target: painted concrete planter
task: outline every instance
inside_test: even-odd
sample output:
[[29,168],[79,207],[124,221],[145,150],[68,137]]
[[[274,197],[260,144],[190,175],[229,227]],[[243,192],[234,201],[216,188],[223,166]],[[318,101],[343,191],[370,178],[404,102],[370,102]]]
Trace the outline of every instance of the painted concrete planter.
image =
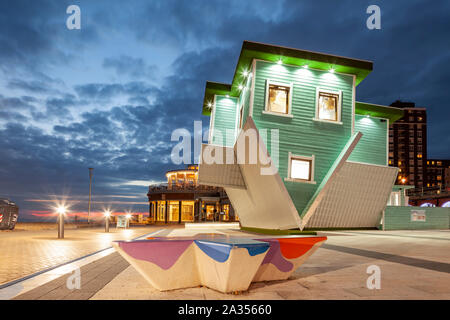
[[200,235],[193,237],[170,237],[150,238],[146,240],[122,241],[116,241],[112,244],[120,254],[153,286],[161,291],[192,287],[203,285],[221,292],[246,291],[252,282],[287,279],[326,239],[326,237],[282,237],[257,239],[232,237],[217,235]]

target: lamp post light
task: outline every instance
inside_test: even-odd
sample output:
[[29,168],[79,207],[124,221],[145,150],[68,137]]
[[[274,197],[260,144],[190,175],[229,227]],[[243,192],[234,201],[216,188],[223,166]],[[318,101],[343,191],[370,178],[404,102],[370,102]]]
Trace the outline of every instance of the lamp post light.
[[104,212],[105,220],[105,232],[107,233],[109,232],[109,228],[110,220],[111,211],[107,210]]
[[88,225],[90,222],[90,218],[91,202],[91,198],[92,182],[93,168],[88,168],[89,170],[89,192],[88,209],[88,215],[87,219]]
[[64,206],[60,206],[57,208],[58,218],[58,239],[63,239],[64,237],[64,217],[66,212],[66,208]]
[[127,214],[126,217],[126,221],[127,219],[126,223],[127,223],[126,226],[127,230],[128,229],[130,224],[131,214]]

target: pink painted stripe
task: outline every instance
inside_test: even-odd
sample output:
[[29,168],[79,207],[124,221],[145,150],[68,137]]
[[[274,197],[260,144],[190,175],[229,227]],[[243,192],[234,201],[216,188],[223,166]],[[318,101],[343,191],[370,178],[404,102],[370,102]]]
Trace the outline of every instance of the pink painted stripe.
[[142,240],[137,241],[119,241],[119,245],[122,250],[130,256],[138,260],[144,260],[153,263],[166,270],[172,267],[180,257],[193,242],[193,240],[176,240],[164,241]]

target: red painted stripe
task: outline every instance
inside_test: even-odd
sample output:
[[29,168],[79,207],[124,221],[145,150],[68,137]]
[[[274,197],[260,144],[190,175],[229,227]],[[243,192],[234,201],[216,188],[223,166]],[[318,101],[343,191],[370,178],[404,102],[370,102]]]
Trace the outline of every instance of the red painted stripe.
[[315,244],[327,240],[327,237],[306,237],[302,238],[276,238],[279,242],[282,255],[287,259],[294,259],[299,257],[303,255],[309,251]]

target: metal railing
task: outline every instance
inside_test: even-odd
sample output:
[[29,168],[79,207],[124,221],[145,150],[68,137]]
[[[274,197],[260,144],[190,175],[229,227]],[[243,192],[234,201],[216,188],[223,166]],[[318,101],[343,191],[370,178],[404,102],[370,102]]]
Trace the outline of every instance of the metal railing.
[[421,197],[426,196],[437,197],[450,196],[450,188],[428,187],[426,188],[418,188],[410,189],[406,190],[406,195],[410,197]]
[[163,184],[151,185],[149,187],[149,193],[170,192],[188,191],[203,192],[218,192],[222,191],[222,188],[220,187],[204,185],[189,183],[175,184],[161,183]]

